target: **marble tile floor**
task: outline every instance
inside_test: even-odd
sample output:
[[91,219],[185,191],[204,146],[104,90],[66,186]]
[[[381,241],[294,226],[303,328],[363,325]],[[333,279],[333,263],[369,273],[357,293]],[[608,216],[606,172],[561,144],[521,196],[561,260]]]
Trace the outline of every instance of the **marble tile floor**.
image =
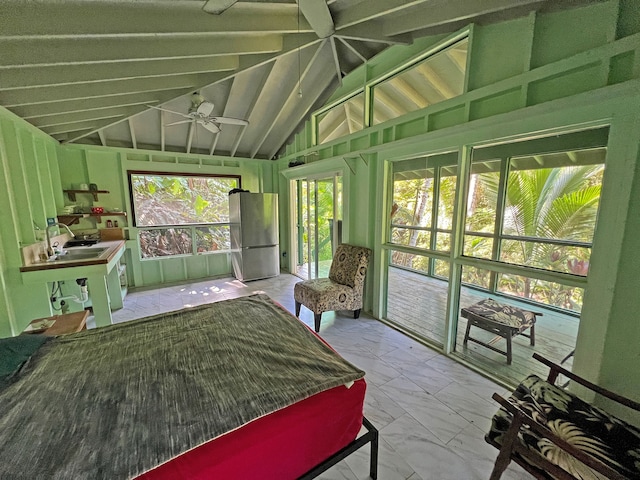
[[[491,397],[492,393],[508,394],[503,388],[463,366],[365,314],[355,321],[348,312],[325,312],[320,333],[343,357],[367,372],[368,387],[365,403],[365,414],[380,431],[379,476],[381,480],[410,479],[465,480],[488,479],[498,451],[487,444],[483,437],[497,408]],[[301,279],[291,275],[283,274],[274,278],[244,283],[232,278],[214,279],[180,285],[134,291],[125,298],[124,308],[113,312],[114,322],[123,322],[190,306],[229,299],[256,293],[264,293],[294,313],[293,285]],[[320,476],[324,480],[351,480],[368,478],[369,447],[365,446]],[[517,465],[511,464],[502,478],[506,480],[529,479],[529,475]],[[313,326],[313,314],[302,306],[301,319],[308,326]],[[89,317],[88,326],[92,326],[93,317]]]

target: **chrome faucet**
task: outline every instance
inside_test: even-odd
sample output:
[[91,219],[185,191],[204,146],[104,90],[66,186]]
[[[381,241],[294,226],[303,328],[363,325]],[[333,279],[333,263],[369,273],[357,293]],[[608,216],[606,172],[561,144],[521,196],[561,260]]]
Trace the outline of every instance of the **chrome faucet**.
[[47,254],[47,255],[51,256],[56,254],[55,253],[51,245],[50,230],[50,228],[57,226],[59,226],[64,227],[72,238],[75,238],[75,235],[69,228],[66,224],[57,222],[59,223],[54,223],[47,226],[46,229]]

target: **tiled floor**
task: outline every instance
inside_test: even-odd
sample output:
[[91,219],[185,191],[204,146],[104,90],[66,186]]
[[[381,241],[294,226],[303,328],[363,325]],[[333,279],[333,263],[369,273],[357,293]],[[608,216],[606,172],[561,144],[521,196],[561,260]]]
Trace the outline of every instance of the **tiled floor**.
[[[503,388],[365,314],[355,321],[349,314],[326,312],[323,317],[320,334],[344,357],[367,372],[368,388],[365,405],[365,414],[380,431],[379,476],[381,480],[404,479],[471,480],[488,478],[497,453],[494,448],[485,443],[483,437],[497,408],[491,397],[493,392],[506,393]],[[122,322],[188,306],[223,300],[256,293],[266,293],[290,311],[294,312],[293,285],[300,279],[284,274],[276,278],[243,283],[231,278],[209,280],[190,284],[130,293],[125,300],[125,308],[113,313],[114,322]],[[321,479],[368,479],[368,446],[322,474]],[[529,475],[516,465],[510,465],[503,479],[529,479]],[[313,314],[303,307],[300,319],[308,325],[313,325]]]

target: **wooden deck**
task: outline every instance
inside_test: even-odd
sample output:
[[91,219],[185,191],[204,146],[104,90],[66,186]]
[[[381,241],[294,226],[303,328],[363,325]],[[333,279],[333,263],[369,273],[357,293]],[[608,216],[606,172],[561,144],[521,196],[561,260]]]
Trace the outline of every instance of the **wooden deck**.
[[[466,319],[458,317],[456,354],[510,384],[517,383],[532,372],[544,377],[549,370],[530,357],[536,352],[558,364],[574,350],[580,319],[550,310],[521,303],[511,299],[488,294],[463,287],[461,293],[460,307],[468,306],[490,296],[498,301],[531,310],[543,312],[543,316],[538,317],[536,325],[536,345],[532,348],[527,337],[518,336],[513,339],[513,363],[507,366],[506,357],[480,345],[469,342],[466,349],[462,344],[466,327]],[[444,324],[448,282],[390,266],[387,313],[387,320],[429,341],[442,345],[444,340]],[[502,350],[506,349],[506,340],[472,326],[471,336],[492,344]],[[570,371],[573,358],[571,357],[562,365]]]
[[[317,278],[327,278],[329,274],[330,267],[333,260],[325,260],[319,262],[318,269],[319,273]],[[305,264],[298,265],[298,269],[296,275],[304,279],[308,279],[308,273],[309,263],[303,263]],[[316,266],[312,264],[311,266],[314,270]]]
[[[536,330],[536,345],[532,347],[527,337],[517,335],[513,340],[513,360],[511,365],[507,365],[506,357],[470,341],[465,349],[462,344],[467,323],[465,319],[459,316],[458,320],[456,349],[454,354],[486,371],[491,375],[510,384],[516,384],[529,374],[533,373],[545,377],[549,370],[531,357],[536,352],[558,364],[574,350],[578,331],[579,319],[537,306],[533,307],[510,298],[490,295],[463,286],[461,293],[460,307],[469,306],[489,296],[499,301],[526,309],[542,312],[542,316],[537,317]],[[445,317],[448,282],[394,267],[390,267],[386,320],[430,343],[434,343],[441,346],[444,342]],[[506,340],[472,326],[471,335],[502,350],[506,350]],[[324,261],[319,264],[320,277],[328,277],[331,261]],[[298,268],[298,276],[306,279],[307,263]],[[562,365],[571,371],[572,356]]]

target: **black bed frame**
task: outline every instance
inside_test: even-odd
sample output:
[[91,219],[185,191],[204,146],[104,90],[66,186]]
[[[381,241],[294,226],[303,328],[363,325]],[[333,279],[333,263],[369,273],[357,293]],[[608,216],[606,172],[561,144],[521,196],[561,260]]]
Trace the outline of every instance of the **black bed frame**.
[[367,430],[367,432],[353,441],[342,449],[300,477],[299,480],[309,480],[315,478],[366,444],[371,442],[370,461],[370,471],[369,475],[371,479],[376,480],[377,476],[378,450],[378,431],[365,416],[363,419],[363,424]]

